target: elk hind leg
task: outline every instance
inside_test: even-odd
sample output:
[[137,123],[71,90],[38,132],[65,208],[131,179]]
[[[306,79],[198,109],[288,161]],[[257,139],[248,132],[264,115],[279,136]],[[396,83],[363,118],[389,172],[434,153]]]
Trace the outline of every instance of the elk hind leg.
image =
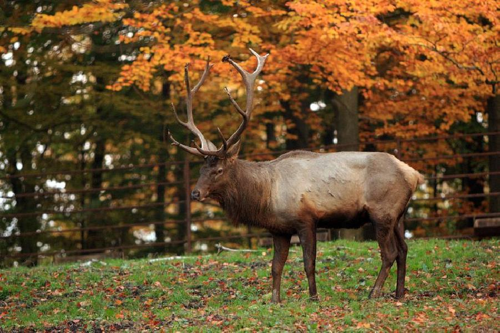
[[304,265],[305,270],[308,281],[310,298],[312,300],[318,300],[317,290],[316,286],[315,275],[316,251],[316,228],[305,228],[297,233],[299,237],[303,251],[303,255]]
[[404,234],[404,215],[399,219],[399,223],[394,228],[396,239],[398,252],[396,260],[397,264],[397,277],[396,298],[403,298],[405,290],[406,262],[408,247],[405,241]]
[[393,225],[395,225],[389,221],[385,220],[383,221],[375,222],[376,237],[380,248],[382,263],[380,271],[375,283],[369,295],[369,298],[375,298],[381,295],[382,288],[393,264],[396,259],[398,254],[396,242]]
[[289,253],[290,242],[291,240],[291,235],[273,235],[274,252],[272,264],[272,276],[273,280],[272,301],[274,303],[280,303],[280,291],[282,272]]

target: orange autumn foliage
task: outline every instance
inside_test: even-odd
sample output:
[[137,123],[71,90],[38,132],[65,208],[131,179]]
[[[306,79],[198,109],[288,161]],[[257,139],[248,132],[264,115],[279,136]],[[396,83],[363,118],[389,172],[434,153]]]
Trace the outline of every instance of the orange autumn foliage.
[[[222,87],[227,84],[233,89],[241,89],[234,74],[219,62],[223,55],[230,54],[249,69],[253,64],[245,64],[247,46],[272,54],[261,84],[261,103],[255,114],[264,117],[283,112],[282,102],[289,102],[297,116],[303,118],[313,129],[321,126],[321,120],[302,102],[311,100],[311,94],[317,89],[339,93],[358,86],[363,99],[361,113],[363,125],[371,130],[362,134],[365,138],[385,136],[404,138],[445,133],[457,122],[468,122],[474,113],[483,111],[485,102],[493,93],[499,68],[497,2],[473,0],[466,3],[462,1],[371,0],[283,1],[237,1],[225,0],[213,8],[199,2],[159,4],[133,13],[133,17],[121,19],[125,28],[119,38],[119,44],[144,43],[134,54],[132,62],[123,66],[120,76],[109,88],[118,91],[132,84],[144,91],[151,90],[155,81],[164,77],[174,85],[175,100],[181,94],[182,68],[190,61],[193,81],[202,69],[204,60],[210,57],[215,65],[210,85],[203,88],[210,101],[203,104],[208,113],[220,106],[224,97]],[[99,0],[52,15],[38,15],[31,24],[37,29],[119,19],[125,4],[109,0]],[[215,122],[221,125],[236,123],[232,116],[217,116]],[[258,140],[263,129],[255,125],[258,130],[251,135]]]
[[39,14],[32,20],[32,27],[39,31],[46,27],[56,28],[92,22],[110,22],[115,21],[120,18],[123,14],[122,10],[129,6],[126,4],[117,2],[113,0],[95,0],[95,1],[87,3],[80,7],[75,6],[70,10],[59,12],[53,15]]

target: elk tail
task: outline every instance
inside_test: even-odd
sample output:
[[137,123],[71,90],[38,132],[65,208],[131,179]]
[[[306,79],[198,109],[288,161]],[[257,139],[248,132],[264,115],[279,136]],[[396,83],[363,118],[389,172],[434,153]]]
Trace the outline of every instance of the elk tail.
[[419,172],[416,170],[412,168],[413,174],[413,181],[410,183],[413,183],[413,191],[414,193],[417,189],[419,185],[423,184],[425,180],[423,175]]
[[424,176],[419,172],[412,167],[405,163],[395,157],[394,158],[398,163],[400,170],[403,172],[405,180],[407,181],[408,185],[413,188],[413,192],[416,191],[417,187],[425,182]]
[[424,176],[420,173],[417,171],[416,170],[417,174],[417,185],[420,185],[424,183],[425,181]]

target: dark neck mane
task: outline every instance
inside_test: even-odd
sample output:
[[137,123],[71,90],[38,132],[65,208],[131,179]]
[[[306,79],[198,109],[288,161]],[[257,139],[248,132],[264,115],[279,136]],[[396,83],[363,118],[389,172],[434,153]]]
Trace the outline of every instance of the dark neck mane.
[[217,200],[226,213],[230,220],[236,225],[240,223],[247,225],[265,226],[267,221],[270,208],[271,188],[271,177],[269,167],[266,163],[260,163],[241,160],[235,160],[235,165],[230,168],[228,176],[228,181],[226,185],[216,193],[212,197]]

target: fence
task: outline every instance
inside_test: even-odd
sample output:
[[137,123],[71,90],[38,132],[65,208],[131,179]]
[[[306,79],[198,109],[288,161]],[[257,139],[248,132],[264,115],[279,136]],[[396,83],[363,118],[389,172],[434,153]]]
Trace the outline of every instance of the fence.
[[[180,251],[191,252],[201,250],[216,241],[247,241],[250,245],[253,240],[269,235],[265,232],[239,228],[232,228],[227,224],[220,224],[226,220],[217,208],[197,204],[194,208],[190,198],[191,185],[197,180],[194,174],[202,162],[186,160],[165,163],[128,165],[106,168],[30,173],[0,177],[5,189],[0,197],[4,211],[0,216],[6,228],[0,231],[0,258],[7,261],[81,255],[113,251],[132,253],[143,251]],[[500,217],[499,209],[489,209],[485,204],[500,193],[488,191],[487,180],[500,174],[500,170],[488,171],[487,160],[499,155],[499,151],[486,151],[488,138],[500,133],[475,133],[424,138],[367,141],[359,144],[358,149],[362,150],[390,152],[417,169],[426,172],[426,185],[412,201],[406,221],[410,228],[417,229],[426,223],[430,225],[449,224],[457,226],[459,222],[479,218]],[[7,191],[12,180],[22,183],[40,184],[32,192],[14,193]],[[74,186],[84,179],[95,174],[102,175],[105,185],[95,188]],[[241,158],[255,160],[268,160],[286,151],[246,155]],[[342,149],[341,144],[310,149],[314,151],[328,152]],[[48,180],[55,183],[67,181],[71,186],[57,189],[46,185]],[[199,231],[207,224],[215,225],[219,230],[208,228],[205,233]]]

